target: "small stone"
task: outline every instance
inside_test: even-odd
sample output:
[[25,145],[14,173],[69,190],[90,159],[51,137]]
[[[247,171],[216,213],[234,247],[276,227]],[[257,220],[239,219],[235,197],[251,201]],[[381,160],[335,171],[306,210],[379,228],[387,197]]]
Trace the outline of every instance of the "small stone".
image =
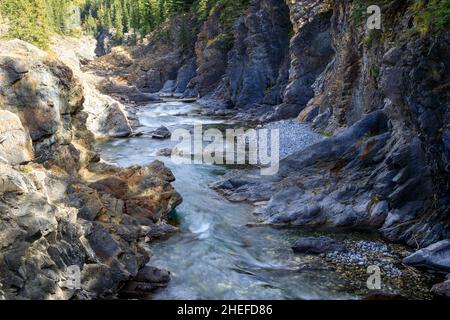
[[165,148],[158,151],[158,156],[166,157],[170,157],[172,154],[172,152],[173,150],[169,148]]
[[294,252],[298,253],[309,254],[318,254],[334,252],[341,252],[346,250],[344,246],[336,241],[330,238],[326,237],[319,237],[317,238],[311,237],[307,238],[301,238],[297,241],[293,247]]
[[152,138],[157,139],[162,139],[160,140],[168,139],[171,137],[171,133],[169,129],[167,127],[163,126],[162,126],[151,133]]

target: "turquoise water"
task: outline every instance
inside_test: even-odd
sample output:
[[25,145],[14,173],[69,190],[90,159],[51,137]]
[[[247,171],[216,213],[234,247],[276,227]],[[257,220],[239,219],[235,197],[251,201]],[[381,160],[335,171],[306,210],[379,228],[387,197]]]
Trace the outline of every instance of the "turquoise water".
[[[352,297],[343,291],[334,289],[343,286],[342,280],[331,270],[303,268],[308,258],[295,255],[290,248],[299,235],[296,231],[267,228],[250,228],[247,224],[257,222],[252,213],[252,207],[245,204],[231,203],[208,187],[209,182],[217,180],[218,167],[199,165],[176,165],[167,158],[157,156],[158,150],[174,146],[176,142],[155,140],[145,135],[140,137],[110,141],[100,146],[103,159],[121,166],[138,165],[145,165],[156,159],[163,161],[174,173],[177,179],[174,186],[184,199],[183,203],[177,210],[180,232],[167,240],[156,242],[151,245],[153,256],[149,264],[172,271],[172,280],[168,287],[160,290],[153,295],[152,299],[343,299]],[[141,130],[145,133],[165,124],[171,130],[178,128],[192,128],[193,124],[221,125],[223,121],[200,116],[200,107],[191,104],[175,103],[149,105],[140,109],[138,115],[143,126]]]

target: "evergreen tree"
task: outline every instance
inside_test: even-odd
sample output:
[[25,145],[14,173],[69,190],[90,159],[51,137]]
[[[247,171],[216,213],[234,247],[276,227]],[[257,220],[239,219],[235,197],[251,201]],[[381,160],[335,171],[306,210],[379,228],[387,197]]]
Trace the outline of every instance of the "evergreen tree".
[[121,6],[122,4],[122,13],[123,27],[123,31],[124,33],[128,33],[130,30],[130,17],[129,8],[129,4],[127,1],[123,0]]
[[123,28],[124,30],[122,15],[123,11],[120,0],[115,0],[113,7],[114,15],[114,20],[115,38],[116,43],[120,43],[122,41],[123,35]]
[[48,10],[45,0],[2,0],[0,3],[0,9],[2,12],[8,19],[10,27],[8,32],[7,37],[12,38],[17,38],[31,43],[42,48],[47,48],[49,44],[50,26],[51,24],[48,18]]

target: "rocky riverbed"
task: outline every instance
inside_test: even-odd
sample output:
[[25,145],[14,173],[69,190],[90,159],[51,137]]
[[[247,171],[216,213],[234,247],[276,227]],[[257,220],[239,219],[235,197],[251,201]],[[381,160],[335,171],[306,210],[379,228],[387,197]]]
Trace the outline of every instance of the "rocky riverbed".
[[[172,163],[170,159],[156,150],[171,150],[176,141],[153,139],[150,134],[130,139],[107,142],[99,145],[103,158],[123,166],[146,163],[158,159],[167,163],[177,178],[174,185],[184,198],[184,202],[172,216],[172,221],[181,230],[169,238],[160,240],[151,245],[153,254],[150,263],[171,272],[171,281],[166,288],[162,288],[149,297],[156,299],[262,299],[332,299],[341,298],[364,299],[433,299],[429,287],[439,279],[405,265],[402,260],[414,251],[405,246],[390,244],[381,240],[378,234],[346,232],[339,233],[315,232],[295,228],[267,225],[255,215],[251,205],[229,202],[208,188],[210,182],[213,186],[219,175],[233,174],[245,177],[245,169],[234,170],[230,167],[181,165]],[[221,126],[226,119],[211,119],[201,114],[198,107],[181,103],[169,103],[141,107],[135,116],[142,121],[140,130],[151,132],[163,123],[170,128],[188,128],[195,123],[209,123],[208,127]],[[282,134],[282,153],[298,152],[326,138],[315,134],[306,126],[294,121],[272,122],[267,128],[278,128]],[[368,284],[370,267],[379,268],[381,285],[379,289],[369,289]],[[297,243],[306,237],[316,250],[312,251],[300,251]],[[323,240],[319,235],[329,236]],[[187,251],[191,252],[188,256],[183,253]]]
[[[236,216],[215,226],[231,226],[231,234],[241,235],[243,225],[263,228],[269,237],[253,242],[257,252],[242,251],[251,262],[249,268],[238,259],[236,273],[251,275],[251,279],[233,278],[234,284],[248,284],[246,290],[238,292],[240,298],[257,291],[257,297],[348,298],[371,295],[360,291],[334,291],[328,286],[316,288],[315,284],[325,282],[337,288],[346,280],[361,284],[367,275],[367,264],[375,263],[384,273],[388,291],[381,295],[430,298],[427,288],[437,295],[449,297],[450,248],[449,199],[450,120],[448,86],[450,76],[448,32],[421,32],[414,9],[408,1],[396,0],[382,3],[383,30],[367,30],[359,17],[366,1],[327,0],[317,1],[251,0],[230,25],[224,23],[225,7],[216,5],[202,21],[189,13],[182,17],[175,15],[136,46],[121,46],[98,51],[107,54],[96,59],[94,42],[88,38],[54,38],[49,54],[19,40],[0,41],[0,296],[14,299],[33,298],[63,299],[114,298],[122,288],[128,297],[135,291],[147,293],[167,284],[168,273],[146,265],[151,255],[147,243],[178,230],[166,222],[182,199],[172,185],[176,176],[161,161],[151,162],[140,153],[123,152],[115,158],[128,163],[121,166],[106,164],[93,147],[100,140],[118,146],[125,142],[139,151],[139,139],[150,139],[136,127],[139,121],[155,130],[162,125],[170,129],[173,114],[166,115],[167,123],[151,123],[153,115],[141,118],[137,107],[160,101],[159,96],[195,99],[203,106],[202,114],[214,124],[224,119],[281,129],[281,158],[279,174],[264,178],[251,168],[236,171],[219,168],[224,175],[213,179],[209,170],[204,182],[233,203],[218,201],[227,211],[239,208],[240,218],[252,210],[256,218],[232,223]],[[270,234],[281,227],[325,233],[357,231],[375,233],[379,239],[333,237],[317,247],[332,243],[347,250],[303,255],[298,262],[290,248],[307,235],[291,234],[287,239]],[[314,263],[305,269],[312,270],[316,262],[322,265],[317,269],[333,273],[311,279],[306,273],[292,278],[292,266],[297,268],[309,259]],[[80,290],[66,288],[72,270],[80,272]],[[224,280],[216,294],[227,297],[233,284]],[[193,226],[199,237],[212,231],[204,224]],[[147,151],[154,157],[160,149],[171,149],[163,142]],[[159,255],[176,268],[177,255]],[[227,238],[240,249],[249,247],[245,237],[235,244],[228,234]],[[296,250],[325,239],[318,238],[299,243]],[[254,283],[255,274],[268,269],[263,281]],[[203,188],[197,191],[217,199],[218,194]],[[192,35],[188,44],[181,38],[182,29]],[[180,238],[187,247],[178,247],[187,253],[191,238]],[[416,270],[430,271],[438,276],[434,280]],[[184,288],[179,274],[174,274],[176,287]],[[189,206],[204,205],[209,210],[212,204],[189,202]],[[213,262],[223,257],[210,252]],[[253,260],[258,251],[269,254]],[[237,253],[224,246],[224,253]],[[185,126],[192,118],[185,114]],[[305,285],[299,293],[298,283]]]

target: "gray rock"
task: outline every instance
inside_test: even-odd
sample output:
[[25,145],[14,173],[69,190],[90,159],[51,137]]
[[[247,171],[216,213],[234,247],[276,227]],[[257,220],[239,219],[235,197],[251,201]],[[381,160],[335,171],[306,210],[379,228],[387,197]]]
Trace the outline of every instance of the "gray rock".
[[370,217],[370,222],[372,225],[376,227],[380,227],[384,224],[389,212],[389,205],[387,201],[380,201],[382,202],[377,203],[373,209],[372,209]]
[[163,87],[160,92],[165,94],[169,94],[173,93],[176,83],[176,81],[174,80],[168,80],[164,83]]
[[[291,40],[291,49],[293,56],[302,58],[293,59],[291,63],[290,76],[289,82],[284,93],[284,103],[297,105],[303,108],[314,95],[312,86],[318,77],[325,69],[334,56],[334,51],[332,47],[332,41],[330,31],[330,22],[331,12],[324,12],[326,13],[316,15],[312,21],[305,23]],[[298,113],[294,117],[298,115],[302,109],[297,109]]]
[[404,259],[404,263],[412,266],[426,269],[439,271],[448,273],[450,270],[450,240],[443,240],[418,251]]
[[169,157],[171,157],[173,150],[170,148],[164,148],[166,149],[162,149],[158,151],[158,156]]
[[33,150],[31,138],[23,126],[18,116],[6,110],[0,110],[0,156],[12,165],[16,165],[28,162],[33,159]]
[[104,133],[108,136],[117,138],[130,136],[132,134],[132,130],[129,123],[126,115],[122,107],[117,103],[113,103],[105,110],[104,119],[102,122],[100,131]]
[[[280,74],[280,70],[289,66],[285,64],[285,56],[289,50],[289,34],[291,27],[290,21],[284,18],[288,15],[288,8],[283,1],[275,0],[264,0],[262,1],[252,1],[249,14],[237,23],[236,32],[238,36],[236,40],[235,47],[229,55],[229,65],[227,73],[231,90],[231,100],[239,107],[245,107],[249,105],[263,103],[266,96],[271,96],[272,101],[281,101],[281,93],[283,85],[287,80],[287,73]],[[265,28],[270,25],[274,27]]]
[[171,133],[169,129],[167,127],[163,126],[160,127],[151,133],[152,138],[157,139],[168,139],[171,137]]
[[107,54],[110,53],[114,45],[114,39],[116,32],[117,31],[113,28],[112,28],[108,30],[103,30],[98,34],[96,38],[97,42],[97,46],[95,52],[98,56],[102,56]]
[[386,52],[383,57],[383,63],[390,64],[388,65],[395,66],[401,59],[401,57],[403,53],[402,50],[397,47],[393,47]]
[[445,281],[445,282],[434,285],[431,291],[435,294],[441,296],[446,296],[444,297],[450,298],[450,280]]
[[134,281],[138,282],[153,283],[161,284],[159,283],[166,283],[170,282],[171,277],[169,271],[163,270],[153,267],[151,267],[147,266],[140,270],[134,280]]
[[191,80],[195,77],[197,68],[196,65],[196,60],[194,56],[193,58],[189,60],[179,69],[177,77],[176,84],[174,90],[174,94],[181,94],[185,92],[188,85]]
[[105,263],[119,256],[121,252],[120,246],[117,241],[113,239],[110,233],[103,227],[98,223],[94,223],[94,228],[92,232],[88,237],[89,244],[97,256],[101,261]]
[[312,254],[316,255],[326,253],[337,252],[341,252],[346,250],[345,246],[338,242],[328,237],[323,236],[316,238],[311,237],[305,238],[300,238],[295,244],[292,249],[293,249],[295,253],[308,254]]

